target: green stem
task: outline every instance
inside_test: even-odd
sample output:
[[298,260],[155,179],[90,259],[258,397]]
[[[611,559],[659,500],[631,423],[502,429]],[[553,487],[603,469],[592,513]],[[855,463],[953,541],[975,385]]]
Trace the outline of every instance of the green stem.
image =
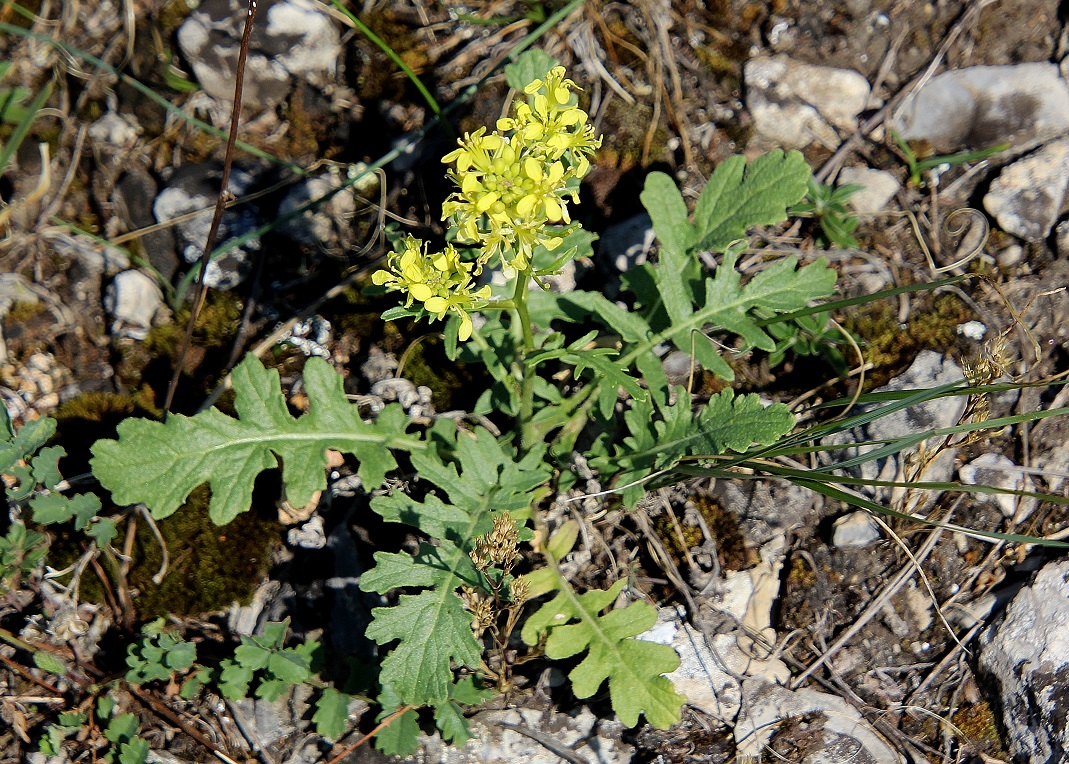
[[521,451],[526,452],[536,445],[537,435],[533,426],[533,407],[534,387],[537,371],[525,364],[525,358],[534,348],[533,330],[528,309],[528,288],[532,270],[529,267],[517,274],[513,300],[517,319],[522,335],[516,355],[518,373],[521,381],[520,408],[519,416],[521,431]]

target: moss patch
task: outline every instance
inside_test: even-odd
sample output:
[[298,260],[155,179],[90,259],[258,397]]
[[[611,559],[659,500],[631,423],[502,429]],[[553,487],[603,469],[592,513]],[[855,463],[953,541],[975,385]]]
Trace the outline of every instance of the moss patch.
[[164,614],[187,615],[207,613],[225,608],[235,601],[247,601],[268,572],[271,547],[280,540],[283,528],[277,521],[246,511],[225,527],[214,525],[208,515],[209,492],[206,485],[194,490],[188,500],[174,515],[158,522],[159,530],[166,541],[170,558],[170,570],[159,586],[151,581],[162,561],[162,553],[158,542],[144,522],[139,522],[129,583],[140,592],[135,600],[139,618],[149,618]]
[[[721,567],[726,570],[740,570],[756,561],[745,544],[745,539],[735,516],[724,510],[713,498],[703,495],[696,495],[691,498],[695,507],[701,514],[715,540]],[[677,565],[683,565],[686,558],[686,551],[680,544],[679,536],[670,517],[662,515],[653,522],[654,529]],[[705,541],[702,529],[696,525],[687,525],[681,522],[682,537],[688,549],[701,545]]]
[[872,387],[881,385],[912,361],[920,350],[927,349],[944,352],[958,347],[959,338],[956,332],[957,325],[976,318],[965,304],[955,295],[943,295],[933,298],[928,297],[914,298],[909,317],[903,326],[897,320],[898,303],[882,302],[871,303],[847,314],[844,321],[845,327],[859,337],[867,360],[873,363],[876,371],[870,383]]

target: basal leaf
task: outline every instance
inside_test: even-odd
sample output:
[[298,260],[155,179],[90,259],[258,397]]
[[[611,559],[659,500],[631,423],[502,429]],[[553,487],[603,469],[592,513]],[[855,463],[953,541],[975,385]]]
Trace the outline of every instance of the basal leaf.
[[569,675],[576,697],[591,697],[607,679],[614,711],[626,726],[635,726],[641,714],[655,727],[666,729],[680,720],[681,708],[685,700],[662,674],[674,671],[679,666],[679,658],[671,647],[633,639],[656,623],[656,610],[641,601],[599,616],[601,611],[612,603],[626,584],[622,579],[605,591],[595,590],[577,596],[564,581],[559,594],[529,617],[522,631],[523,638],[529,645],[537,644],[541,635],[548,631],[545,647],[547,658],[563,659],[586,652],[586,656]]
[[254,693],[257,698],[261,698],[272,702],[284,696],[294,684],[290,682],[280,679],[267,678],[259,683]]
[[44,524],[62,523],[70,519],[73,514],[70,510],[70,500],[66,497],[59,494],[48,494],[34,497],[30,502],[30,506],[33,512],[33,519],[35,523]]
[[69,509],[74,521],[74,526],[76,530],[81,531],[86,529],[91,521],[101,509],[100,498],[93,494],[76,494],[70,498],[70,502]]
[[67,670],[65,664],[55,657],[50,653],[41,651],[33,653],[33,659],[35,666],[47,672],[60,676],[64,676]]
[[120,745],[119,764],[144,764],[147,760],[150,750],[150,746],[148,742],[139,738],[134,738]]
[[367,630],[367,636],[380,644],[388,644],[396,639],[400,642],[381,663],[382,675],[395,685],[402,702],[417,705],[436,705],[446,702],[451,684],[453,664],[475,669],[480,665],[481,647],[472,634],[472,616],[452,589],[441,588],[414,595],[403,595],[394,607],[373,609],[373,619]]
[[135,736],[139,729],[139,724],[138,719],[133,713],[124,713],[110,720],[105,731],[105,736],[110,742],[115,743],[127,742]]
[[278,372],[266,368],[251,354],[233,371],[237,419],[212,409],[193,416],[173,415],[164,423],[134,418],[125,419],[118,427],[119,440],[101,440],[93,445],[92,471],[119,505],[145,503],[157,519],[171,515],[197,486],[207,482],[212,488],[210,515],[215,524],[224,524],[249,508],[254,481],[261,472],[281,464],[287,499],[297,507],[308,503],[315,491],[326,488],[326,449],[352,454],[360,460],[359,474],[366,487],[379,486],[386,472],[396,466],[390,448],[420,448],[419,440],[404,435],[408,420],[399,406],[387,406],[373,423],[362,422],[355,407],[345,397],[341,378],[324,359],[309,358],[303,374],[310,409],[298,418],[291,417],[279,386]]
[[46,489],[52,490],[62,479],[58,466],[58,460],[66,455],[66,451],[61,447],[46,447],[41,449],[31,462],[33,478]]
[[755,158],[747,168],[744,157],[735,155],[720,163],[708,181],[700,196],[695,209],[694,220],[697,248],[720,252],[735,240],[745,237],[747,229],[753,226],[776,224],[786,219],[786,208],[800,201],[807,192],[810,170],[801,154],[796,151],[775,150]]
[[[420,730],[417,713],[413,710],[409,710],[397,718],[393,719],[388,726],[376,733],[375,740],[376,747],[384,754],[388,756],[409,756],[418,749]],[[380,722],[394,711],[384,710],[376,720]]]
[[88,536],[94,539],[98,547],[107,547],[114,539],[117,534],[117,529],[115,521],[106,519],[99,519],[90,525],[86,532]]
[[558,61],[540,49],[532,48],[521,53],[514,62],[506,65],[505,70],[507,81],[510,87],[522,92],[526,86],[535,80],[544,78],[552,68],[558,65]]
[[271,652],[258,645],[246,643],[239,646],[235,649],[234,660],[244,668],[253,671],[261,669],[266,667],[271,656]]
[[595,464],[604,477],[617,473],[615,485],[626,486],[623,494],[625,502],[632,507],[645,492],[638,481],[656,471],[670,469],[685,456],[715,456],[729,451],[743,453],[755,445],[768,445],[789,432],[794,427],[794,417],[784,404],[763,405],[756,394],[737,396],[729,388],[715,396],[698,412],[693,412],[690,395],[682,388],[677,388],[677,399],[673,405],[659,405],[656,417],[652,404],[639,401],[633,402],[624,419],[630,434],[619,443],[612,458],[600,458]]
[[282,650],[271,655],[267,663],[267,670],[280,680],[293,684],[307,681],[311,675],[307,658],[291,650]]
[[697,239],[696,228],[688,221],[686,205],[673,180],[664,173],[654,172],[647,176],[644,189],[640,197],[652,220],[654,229],[661,245],[658,266],[656,270],[658,289],[666,311],[673,322],[684,320],[692,312],[693,294],[689,287],[688,272],[692,270],[693,261],[689,253]]

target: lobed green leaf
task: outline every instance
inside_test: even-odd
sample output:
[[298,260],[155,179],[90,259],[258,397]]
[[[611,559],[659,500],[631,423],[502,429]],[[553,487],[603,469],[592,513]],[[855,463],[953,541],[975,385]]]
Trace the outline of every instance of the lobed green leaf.
[[360,462],[359,475],[367,488],[380,485],[386,473],[397,466],[390,448],[421,448],[419,441],[403,434],[409,421],[399,406],[387,406],[373,423],[364,422],[346,398],[340,377],[324,359],[310,358],[305,366],[304,379],[310,409],[298,418],[289,415],[276,370],[268,370],[251,354],[233,372],[237,419],[212,409],[193,416],[173,415],[164,423],[129,417],[118,426],[118,440],[101,440],[93,445],[92,471],[118,504],[146,503],[156,519],[168,516],[178,509],[195,487],[207,482],[211,487],[210,516],[216,524],[226,524],[250,507],[254,481],[262,471],[276,467],[281,459],[286,495],[294,505],[308,504],[315,492],[326,488],[326,450],[331,449],[354,455]]

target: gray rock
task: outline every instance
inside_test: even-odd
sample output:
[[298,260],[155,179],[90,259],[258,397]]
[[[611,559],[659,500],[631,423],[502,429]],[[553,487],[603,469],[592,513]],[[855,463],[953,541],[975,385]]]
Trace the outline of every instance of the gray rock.
[[690,354],[677,350],[673,350],[666,355],[662,361],[662,367],[670,385],[679,385],[686,386],[695,374],[700,374],[700,370],[696,365],[694,358]]
[[851,196],[848,201],[849,206],[858,212],[877,212],[883,210],[901,187],[901,182],[888,171],[856,166],[842,168],[838,177],[838,185],[858,184],[864,188]]
[[90,125],[87,132],[90,139],[97,145],[103,144],[106,148],[115,149],[127,149],[135,145],[142,132],[142,128],[133,115],[115,113],[117,112],[109,111]]
[[113,322],[111,331],[140,341],[146,337],[156,315],[163,305],[163,297],[161,289],[153,278],[138,270],[129,270],[119,273],[107,287],[104,298],[105,311],[112,317]]
[[1006,142],[1023,149],[1069,132],[1069,87],[1053,63],[1023,63],[1003,66],[977,66],[946,72],[933,78],[894,114],[891,126],[904,140],[926,140],[937,151],[953,151],[967,146],[978,149]]
[[[166,186],[154,200],[154,213],[157,221],[162,223],[195,212],[200,214],[173,225],[180,255],[189,264],[198,263],[202,257],[210,227],[215,203],[221,187],[221,167],[213,163],[187,165],[174,172]],[[238,247],[231,249],[209,264],[204,281],[209,287],[224,290],[230,289],[241,283],[251,270],[253,253],[261,248],[259,237],[253,237]],[[243,204],[227,209],[223,214],[217,238],[217,246],[230,239],[248,234],[258,226],[258,208],[253,204]],[[233,196],[239,197],[249,192],[253,184],[253,176],[236,166],[231,172],[228,189]]]
[[[341,51],[339,31],[334,21],[310,0],[260,0],[248,58],[243,91],[243,105],[255,109],[269,107],[285,99],[297,78],[302,78],[315,85],[326,85],[335,72]],[[245,0],[205,0],[179,27],[177,36],[180,49],[190,62],[198,81],[207,93],[217,99],[232,100],[238,49],[248,6]]]
[[[157,221],[153,211],[153,203],[158,191],[158,184],[148,172],[134,167],[122,177],[116,185],[113,197],[117,212],[128,230],[138,230],[155,225]],[[166,227],[142,235],[139,239],[141,248],[150,265],[156,269],[165,280],[170,281],[178,270],[179,263],[176,255],[174,234],[170,228]]]
[[1061,139],[1050,143],[1033,153],[1006,167],[992,183],[989,191],[984,197],[984,206],[996,219],[1000,227],[1005,231],[1027,240],[1036,241],[1043,239],[1049,234],[1057,219],[1069,184],[1069,139]]
[[652,221],[649,215],[644,212],[608,227],[601,235],[598,245],[598,260],[620,273],[625,273],[632,268],[645,262],[656,238],[653,230]]
[[[807,764],[902,764],[903,760],[866,722],[854,707],[839,697],[809,689],[790,690],[760,679],[752,678],[743,682],[742,708],[734,729],[738,759],[743,760],[749,755],[755,762],[768,760],[765,751],[777,730],[776,742],[795,750],[789,761],[803,761]],[[796,722],[788,727],[782,725],[789,720]]]
[[[933,400],[884,415],[859,428],[834,434],[823,440],[825,445],[844,445],[848,447],[840,451],[825,452],[819,458],[826,463],[856,457],[881,447],[875,444],[856,446],[849,445],[866,441],[887,441],[937,428],[953,426],[964,411],[965,397],[959,396]],[[963,378],[962,370],[955,363],[932,351],[922,351],[907,371],[874,393],[926,389],[958,381]],[[869,479],[900,480],[901,459],[916,449],[907,449],[903,452],[864,462],[850,470],[851,474]],[[953,449],[942,452],[918,479],[929,481],[945,481],[950,479],[953,468]],[[860,486],[857,490],[878,501],[886,501],[891,495],[889,488]],[[877,404],[860,407],[860,411],[871,411]],[[934,491],[927,494],[927,500],[935,500]],[[934,445],[942,439],[935,439],[930,445]],[[887,402],[878,406],[890,406]]]
[[[331,254],[342,255],[351,247],[353,229],[351,222],[356,210],[356,201],[352,187],[346,187],[336,192],[327,200],[318,206],[303,212],[279,226],[281,232],[301,244],[318,247]],[[293,214],[296,210],[313,201],[321,199],[341,186],[344,180],[338,175],[326,174],[299,181],[283,199],[279,206],[279,218]]]
[[784,480],[717,480],[711,495],[719,506],[726,508],[736,516],[747,541],[757,546],[763,545],[776,537],[805,526],[813,526],[819,519],[813,508],[812,494],[806,489]]
[[1058,256],[1064,258],[1069,258],[1069,219],[1059,223],[1055,228],[1055,245]]
[[425,764],[562,764],[563,760],[540,743],[509,727],[523,727],[571,749],[590,764],[627,764],[632,760],[634,748],[620,739],[624,726],[616,720],[599,722],[591,712],[585,708],[573,716],[549,711],[544,713],[533,709],[519,709],[479,712],[470,719],[472,738],[462,748],[445,744],[438,735],[421,738],[421,751],[416,757]]
[[[752,606],[768,606],[769,616],[772,601],[756,602],[754,581],[750,571],[731,573],[708,610],[700,616],[707,627],[716,620],[728,626],[708,635],[686,623],[683,610],[669,607],[659,609],[657,625],[638,638],[671,646],[680,657],[680,666],[667,676],[676,690],[686,698],[687,704],[726,724],[731,724],[739,713],[742,697],[741,677],[759,676],[769,681],[784,683],[790,678],[790,671],[782,660],[757,658],[740,644],[740,637],[745,636],[739,624],[749,625],[747,615]],[[756,600],[766,599],[757,595]]]
[[746,87],[746,105],[753,118],[756,131],[782,146],[802,148],[817,140],[826,145],[836,146],[840,140],[835,128],[851,132],[857,125],[857,117],[868,105],[871,90],[868,81],[856,71],[804,64],[793,60],[784,55],[752,58],[744,66],[744,79]]
[[83,273],[83,280],[91,277],[98,280],[100,276],[111,276],[131,267],[130,259],[126,252],[116,247],[104,246],[86,236],[62,232],[49,237],[49,243],[56,254],[64,258],[77,262]]
[[[1013,461],[1001,454],[993,453],[985,453],[959,468],[959,476],[962,482],[969,485],[983,485],[1011,491],[1035,491],[1035,486],[1031,479],[1018,468]],[[1010,494],[977,494],[977,499],[994,501],[1006,518],[1016,518],[1016,522],[1023,522],[1033,513],[1037,505],[1037,499],[1030,497],[1020,497]]]
[[41,300],[35,291],[32,283],[21,274],[13,273],[0,273],[0,319],[6,316],[15,304],[24,304],[37,305]]
[[1008,606],[1004,620],[982,633],[979,667],[984,677],[996,687],[1009,749],[1015,761],[1031,764],[1048,764],[1069,760],[1069,616],[1069,561],[1050,562],[1040,570],[1032,584],[1019,592]]
[[880,536],[880,527],[868,512],[859,510],[848,514],[835,521],[833,531],[832,544],[838,548],[863,548],[878,540]]
[[286,694],[274,701],[259,698],[234,700],[231,707],[235,715],[240,715],[239,722],[249,737],[261,748],[269,748],[280,740],[297,732],[303,725],[302,718],[309,709],[309,699],[313,691],[310,684],[300,683],[292,686]]
[[328,543],[324,530],[324,522],[321,515],[315,515],[299,528],[291,528],[287,534],[287,543],[292,546],[313,550],[321,549]]

